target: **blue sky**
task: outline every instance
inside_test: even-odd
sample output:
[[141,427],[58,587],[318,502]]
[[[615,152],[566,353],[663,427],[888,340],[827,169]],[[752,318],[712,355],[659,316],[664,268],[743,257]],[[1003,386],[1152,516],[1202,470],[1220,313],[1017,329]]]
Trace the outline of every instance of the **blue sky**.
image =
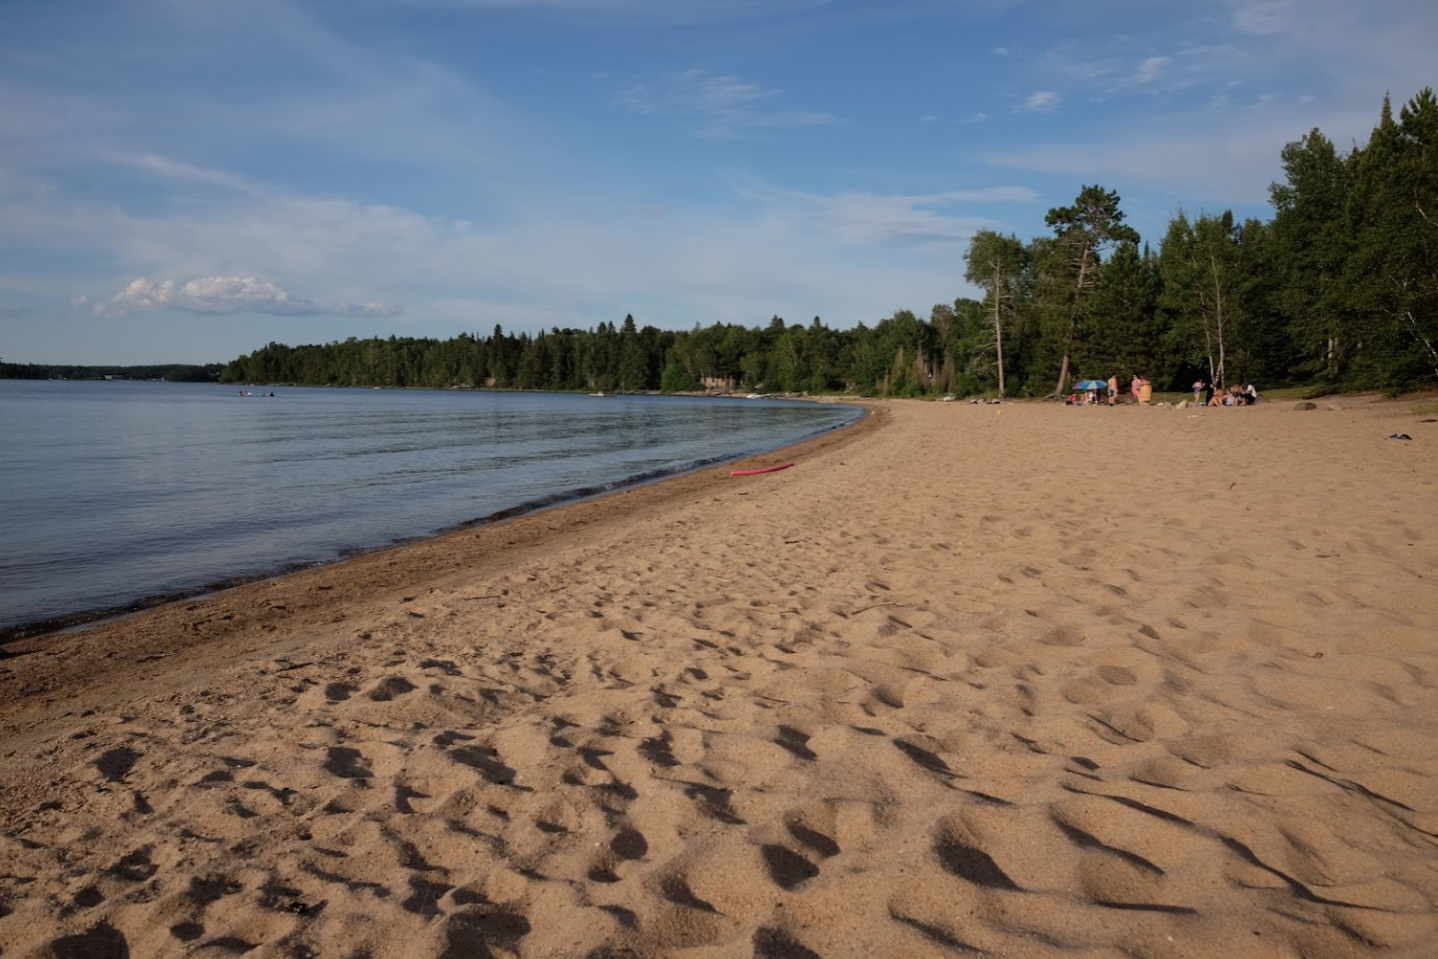
[[721,321],[756,326],[775,316],[843,328],[978,293],[963,282],[964,252],[975,229],[1045,236],[1044,214],[1094,182],[1119,193],[1130,223],[1155,246],[1177,210],[1271,217],[1266,188],[1281,175],[1279,150],[1317,126],[1343,150],[1367,140],[1386,91],[1400,104],[1435,81],[1431,67],[1438,9],[1430,0],[1090,0],[1086,3],[946,0],[7,0],[0,20],[0,359],[44,363],[223,362],[273,341],[296,344],[378,335],[433,336],[591,326],[632,313],[639,323],[680,330]]

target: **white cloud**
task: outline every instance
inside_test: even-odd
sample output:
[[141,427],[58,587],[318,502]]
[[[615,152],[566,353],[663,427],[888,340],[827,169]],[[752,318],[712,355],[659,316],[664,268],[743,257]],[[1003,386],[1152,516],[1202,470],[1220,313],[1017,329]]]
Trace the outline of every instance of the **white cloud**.
[[197,278],[181,283],[171,280],[156,282],[143,277],[134,280],[108,300],[93,303],[86,297],[77,298],[77,304],[88,308],[93,316],[121,316],[133,313],[174,311],[203,315],[255,313],[277,316],[310,316],[324,314],[352,316],[393,316],[402,311],[392,304],[376,303],[359,304],[342,302],[330,307],[322,307],[310,300],[293,294],[272,282],[253,276],[213,276]]
[[1172,58],[1164,56],[1149,57],[1141,63],[1133,79],[1140,84],[1150,84],[1157,80],[1173,62]]
[[1054,91],[1038,91],[1026,98],[1022,105],[1023,110],[1031,112],[1048,112],[1055,108],[1061,99],[1060,94]]

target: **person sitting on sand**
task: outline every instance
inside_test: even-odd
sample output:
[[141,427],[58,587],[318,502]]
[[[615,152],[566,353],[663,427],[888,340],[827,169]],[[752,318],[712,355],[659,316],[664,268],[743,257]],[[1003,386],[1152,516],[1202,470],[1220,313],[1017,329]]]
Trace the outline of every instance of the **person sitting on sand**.
[[1213,394],[1206,405],[1212,407],[1220,407],[1226,405],[1225,400],[1229,393],[1220,386],[1215,385]]

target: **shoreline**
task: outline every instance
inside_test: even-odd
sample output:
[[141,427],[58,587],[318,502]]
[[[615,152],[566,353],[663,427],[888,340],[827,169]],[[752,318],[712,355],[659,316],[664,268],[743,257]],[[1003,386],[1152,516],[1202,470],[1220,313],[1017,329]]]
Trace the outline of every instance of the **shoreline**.
[[797,468],[731,479],[727,466],[107,623],[0,663],[0,950],[7,956],[229,954],[678,959],[937,959],[961,953],[1060,959],[1142,955],[1148,959],[1426,959],[1438,937],[1438,639],[1438,430],[1409,403],[1348,399],[1206,410],[878,402],[860,424],[751,462]]
[[[364,597],[426,587],[421,577],[433,579],[465,570],[478,572],[516,561],[515,550],[544,548],[583,527],[620,521],[625,514],[656,508],[698,495],[729,480],[728,470],[743,465],[768,465],[781,459],[818,455],[838,449],[881,425],[884,417],[874,404],[859,404],[867,409],[857,420],[787,446],[544,506],[515,508],[493,518],[481,518],[428,536],[203,590],[197,593],[139,601],[135,607],[87,615],[0,641],[0,662],[9,666],[38,652],[56,656],[52,669],[33,671],[20,685],[0,671],[0,730],[8,713],[38,695],[54,697],[85,681],[86,667],[69,662],[83,659],[93,643],[98,657],[134,656],[139,663],[222,640],[227,636],[253,629],[303,628]],[[270,598],[275,592],[302,593],[302,601],[277,608]],[[114,674],[113,662],[101,671]]]
[[[759,450],[702,460],[676,469],[637,474],[619,480],[567,490],[509,506],[486,515],[469,518],[432,531],[406,536],[375,545],[344,548],[330,558],[298,560],[248,575],[221,576],[197,586],[143,595],[116,605],[70,611],[58,616],[21,621],[0,626],[0,660],[5,659],[8,647],[22,640],[80,629],[174,603],[203,598],[241,586],[341,563],[374,552],[380,552],[550,509],[559,508],[601,496],[683,476],[723,464],[762,456],[775,450]],[[784,446],[793,446],[854,424],[850,423],[825,428]],[[776,396],[771,398],[800,402],[810,402],[796,397]],[[682,394],[690,398],[714,394]],[[862,407],[862,403],[848,402],[847,406]],[[495,392],[543,392],[547,391],[490,391]],[[453,392],[428,388],[427,392]],[[322,389],[328,387],[300,387],[304,389]],[[717,398],[734,399],[731,394]]]

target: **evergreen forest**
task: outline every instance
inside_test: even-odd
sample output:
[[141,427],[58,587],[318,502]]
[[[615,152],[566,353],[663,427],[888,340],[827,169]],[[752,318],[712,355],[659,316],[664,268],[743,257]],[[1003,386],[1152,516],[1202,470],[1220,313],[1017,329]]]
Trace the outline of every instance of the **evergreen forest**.
[[77,380],[121,379],[132,380],[161,380],[171,382],[217,382],[223,368],[222,364],[192,365],[187,364],[123,365],[33,364],[6,363],[0,360],[0,378],[9,379],[47,380],[52,379]]

